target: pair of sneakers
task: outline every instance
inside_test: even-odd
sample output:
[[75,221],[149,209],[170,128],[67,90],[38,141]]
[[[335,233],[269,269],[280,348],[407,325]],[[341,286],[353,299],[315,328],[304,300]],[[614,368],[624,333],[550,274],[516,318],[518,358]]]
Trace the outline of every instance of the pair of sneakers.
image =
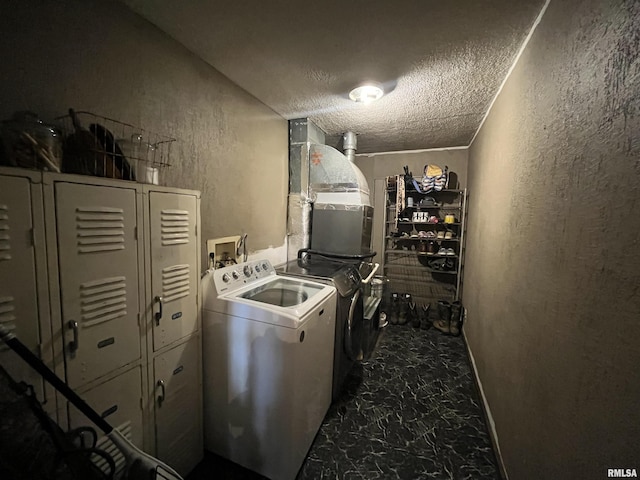
[[454,238],[455,234],[455,233],[449,230],[445,231],[441,230],[437,232],[436,237],[438,239],[445,239],[449,240]]
[[455,256],[455,250],[454,252],[453,248],[448,248],[442,247],[438,250],[437,255],[446,256]]
[[427,266],[433,270],[438,271],[449,272],[455,270],[455,260],[452,258],[446,258],[438,257],[440,258],[431,259],[427,262]]
[[436,239],[437,235],[436,232],[432,231],[419,231],[418,233],[418,237],[421,238],[432,239]]

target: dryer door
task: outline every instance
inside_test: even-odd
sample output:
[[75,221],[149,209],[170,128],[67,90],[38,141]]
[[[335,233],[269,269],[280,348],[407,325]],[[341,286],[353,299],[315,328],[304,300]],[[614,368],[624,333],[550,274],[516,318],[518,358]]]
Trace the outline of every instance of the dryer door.
[[349,307],[347,321],[345,322],[344,339],[344,344],[345,352],[351,361],[359,361],[363,360],[364,309],[361,289],[357,289],[353,296]]

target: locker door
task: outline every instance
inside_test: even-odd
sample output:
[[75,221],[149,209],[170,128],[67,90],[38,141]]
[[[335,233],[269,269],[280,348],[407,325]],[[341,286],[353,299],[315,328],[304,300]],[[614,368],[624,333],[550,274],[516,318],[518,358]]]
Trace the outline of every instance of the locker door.
[[[16,177],[0,177],[0,322],[17,336],[32,352],[38,354],[40,339],[38,323],[36,269],[32,238],[32,218],[30,184],[29,179]],[[42,401],[44,397],[43,378],[1,342],[0,347],[0,363],[16,381],[24,381],[34,386],[38,399]]]
[[197,325],[196,293],[198,288],[197,277],[198,273],[196,235],[196,200],[194,196],[169,193],[149,192],[150,210],[151,282],[154,317],[153,322],[153,343],[155,351],[193,332]]
[[[141,406],[142,400],[141,384],[142,380],[140,367],[136,367],[79,395],[113,427],[118,429],[123,435],[137,447],[142,448],[143,414]],[[98,430],[98,439],[96,447],[109,453],[116,463],[117,472],[120,472],[125,462],[124,456],[111,441]],[[89,420],[72,405],[68,403],[69,421],[69,428],[76,428],[82,426],[89,426],[96,428]],[[100,467],[104,466],[104,461],[95,463]]]
[[155,396],[156,451],[158,458],[174,468],[183,476],[195,467],[203,455],[201,409],[201,390],[199,368],[199,346],[200,338],[195,337],[154,358]]
[[56,185],[56,210],[62,313],[64,331],[67,380],[71,387],[76,387],[140,358],[137,243],[136,236],[136,209],[135,190],[60,183]]

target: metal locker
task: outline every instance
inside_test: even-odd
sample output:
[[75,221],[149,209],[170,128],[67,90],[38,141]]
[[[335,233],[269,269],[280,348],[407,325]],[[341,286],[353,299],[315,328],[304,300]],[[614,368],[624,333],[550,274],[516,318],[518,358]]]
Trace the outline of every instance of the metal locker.
[[149,195],[150,258],[151,288],[153,307],[153,347],[155,351],[197,330],[197,307],[196,302],[198,287],[198,268],[197,256],[199,247],[196,241],[197,201],[195,196],[183,194],[151,191]]
[[67,183],[55,184],[56,204],[56,221],[62,316],[64,336],[67,381],[73,389],[140,358],[139,310],[136,193],[134,189]]
[[200,381],[200,354],[199,347],[200,337],[197,336],[157,356],[154,360],[156,447],[156,455],[183,476],[193,469],[202,458],[203,454],[202,420],[201,415],[202,407],[201,403],[202,389]]
[[[40,356],[40,347],[41,341],[39,325],[38,296],[34,239],[34,225],[32,213],[31,181],[26,177],[0,176],[0,321],[22,341],[31,351]],[[0,363],[16,381],[24,381],[34,386],[39,401],[45,400],[43,379],[20,358],[2,343],[0,347]],[[47,279],[40,279],[43,283]]]
[[[142,449],[143,422],[141,381],[141,368],[138,366],[82,393],[78,394],[113,427],[118,429],[125,437],[135,445]],[[125,458],[112,441],[105,436],[99,430],[96,447],[107,452],[114,459],[118,473],[123,469],[125,462]],[[69,428],[77,428],[81,426],[90,426],[95,428],[89,420],[71,404],[67,402],[69,418]],[[105,465],[105,461],[95,461],[100,468]]]

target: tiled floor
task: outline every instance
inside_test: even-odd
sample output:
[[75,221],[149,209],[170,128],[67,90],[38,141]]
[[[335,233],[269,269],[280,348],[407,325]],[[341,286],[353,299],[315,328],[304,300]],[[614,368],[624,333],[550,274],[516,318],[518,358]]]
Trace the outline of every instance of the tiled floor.
[[[345,395],[331,407],[298,475],[298,480],[339,479],[349,480],[354,479],[500,479],[496,462],[485,426],[478,396],[462,338],[445,336],[433,329],[425,331],[407,326],[390,326],[383,331],[373,357],[352,372]],[[208,455],[187,480],[222,479],[236,480],[243,479],[253,480],[264,478],[213,455]]]

